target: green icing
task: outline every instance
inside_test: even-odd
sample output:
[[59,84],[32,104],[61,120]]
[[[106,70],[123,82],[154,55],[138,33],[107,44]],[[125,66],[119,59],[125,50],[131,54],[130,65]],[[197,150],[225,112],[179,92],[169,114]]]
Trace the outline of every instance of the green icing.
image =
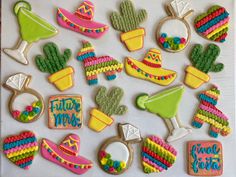
[[[156,114],[165,119],[169,119],[175,117],[177,113],[178,107],[179,104],[182,97],[182,95],[184,91],[184,87],[182,86],[178,86],[173,88],[165,90],[154,95],[148,98],[147,99],[145,94],[145,99],[142,100],[143,107],[144,107],[150,112]],[[136,105],[141,104],[137,102],[139,100],[136,100]]]
[[17,15],[19,24],[20,26],[21,35],[23,40],[28,42],[29,43],[35,42],[41,39],[45,39],[54,36],[56,33],[57,35],[57,29],[46,21],[34,13],[30,11],[25,8],[20,8],[18,11]]

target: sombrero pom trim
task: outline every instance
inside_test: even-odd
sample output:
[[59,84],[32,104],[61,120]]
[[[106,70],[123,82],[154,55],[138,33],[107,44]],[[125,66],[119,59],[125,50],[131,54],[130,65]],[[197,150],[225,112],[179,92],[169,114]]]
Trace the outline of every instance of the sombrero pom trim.
[[162,139],[156,136],[152,135],[152,136],[147,137],[144,141],[141,154],[142,160],[143,169],[145,173],[151,173],[156,172],[158,173],[167,170],[174,164],[176,160],[177,152],[172,146],[168,144]]

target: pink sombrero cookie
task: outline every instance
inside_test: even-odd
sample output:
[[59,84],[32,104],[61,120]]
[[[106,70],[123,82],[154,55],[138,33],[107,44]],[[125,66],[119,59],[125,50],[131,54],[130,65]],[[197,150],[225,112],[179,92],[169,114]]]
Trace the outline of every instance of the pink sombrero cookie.
[[80,140],[78,136],[74,134],[69,134],[71,135],[66,136],[62,142],[58,145],[47,139],[43,139],[41,145],[41,153],[44,158],[65,168],[79,175],[84,173],[88,171],[93,165],[93,163],[89,160],[81,156],[78,156],[80,144]]
[[94,13],[94,6],[92,2],[88,1],[83,1],[85,2],[81,3],[77,10],[73,13],[69,12],[66,10],[62,8],[58,8],[57,15],[57,20],[59,25],[65,28],[67,28],[76,32],[78,32],[86,36],[94,38],[98,38],[105,34],[109,27],[107,25],[93,21]]

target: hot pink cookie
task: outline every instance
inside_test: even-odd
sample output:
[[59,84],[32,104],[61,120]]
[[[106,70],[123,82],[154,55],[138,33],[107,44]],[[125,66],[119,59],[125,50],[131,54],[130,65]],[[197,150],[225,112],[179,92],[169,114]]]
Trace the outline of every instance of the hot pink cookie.
[[94,13],[94,6],[92,2],[88,1],[83,1],[78,8],[75,13],[68,12],[68,11],[62,8],[58,8],[57,13],[57,18],[58,24],[65,28],[66,28],[92,38],[98,38],[105,34],[109,28],[107,25],[93,21]]
[[83,157],[78,155],[79,151],[80,143],[80,139],[77,135],[73,134],[69,134],[71,135],[66,136],[62,142],[58,145],[47,139],[43,139],[41,145],[41,153],[44,158],[73,172],[80,175],[88,171],[93,165],[93,163],[89,160]]

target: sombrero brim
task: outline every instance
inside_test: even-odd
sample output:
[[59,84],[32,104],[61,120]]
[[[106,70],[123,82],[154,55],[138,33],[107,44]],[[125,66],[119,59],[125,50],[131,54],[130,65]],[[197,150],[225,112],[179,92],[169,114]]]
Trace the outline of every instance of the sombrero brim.
[[147,65],[142,62],[136,60],[128,57],[125,62],[125,66],[127,74],[128,74],[135,77],[151,81],[152,82],[162,85],[168,85],[174,81],[177,76],[177,73],[174,71],[161,68],[154,68]]
[[80,18],[74,14],[62,8],[58,8],[57,17],[58,24],[61,25],[61,26],[72,30],[83,34],[90,37],[96,38],[101,37],[104,33],[105,35],[106,31],[110,28],[107,25],[90,20],[87,20]]
[[77,174],[82,174],[88,171],[93,165],[93,164],[90,160],[83,158],[85,157],[77,156],[72,156],[63,152],[63,151],[59,149],[58,145],[57,145],[51,141],[46,139],[43,139],[41,145],[41,153],[44,158],[65,168]]

